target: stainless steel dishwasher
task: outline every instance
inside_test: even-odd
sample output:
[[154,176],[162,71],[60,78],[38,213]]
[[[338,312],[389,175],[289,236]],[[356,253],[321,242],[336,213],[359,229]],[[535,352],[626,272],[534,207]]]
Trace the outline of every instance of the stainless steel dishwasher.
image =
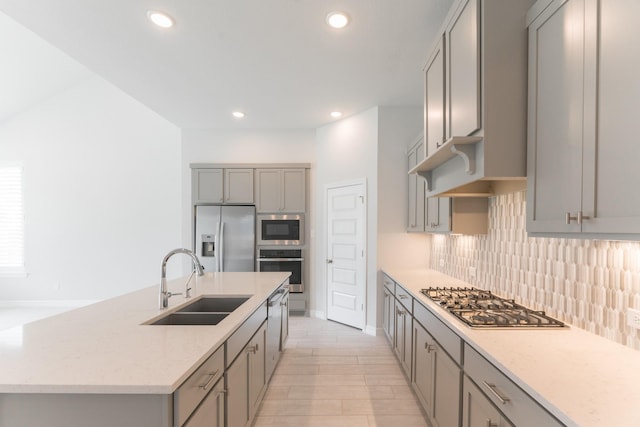
[[268,301],[267,337],[266,342],[266,379],[270,379],[280,357],[282,333],[282,318],[283,302],[289,291],[284,285],[274,292],[271,296]]

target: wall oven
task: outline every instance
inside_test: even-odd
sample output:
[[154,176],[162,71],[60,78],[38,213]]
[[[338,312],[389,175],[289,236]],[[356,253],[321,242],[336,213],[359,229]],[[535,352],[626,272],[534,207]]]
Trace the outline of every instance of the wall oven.
[[257,245],[304,245],[304,216],[301,214],[265,214],[261,215],[257,215]]
[[292,272],[289,281],[289,291],[292,293],[300,293],[304,291],[304,264],[303,249],[299,248],[258,248],[257,255],[256,270],[260,272]]

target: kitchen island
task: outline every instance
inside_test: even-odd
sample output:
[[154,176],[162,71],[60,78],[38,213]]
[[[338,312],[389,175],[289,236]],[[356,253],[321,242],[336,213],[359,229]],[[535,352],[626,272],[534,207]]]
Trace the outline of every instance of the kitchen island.
[[[621,427],[640,427],[640,352],[605,339],[575,327],[527,329],[472,329],[436,303],[420,293],[421,289],[432,287],[468,287],[472,285],[433,270],[384,269],[384,273],[397,285],[395,292],[407,292],[414,302],[413,313],[428,311],[431,321],[424,327],[431,328],[438,324],[446,328],[448,336],[454,335],[458,340],[453,349],[459,352],[461,379],[464,379],[464,394],[468,395],[467,386],[474,380],[502,414],[520,416],[523,421],[513,423],[519,427],[560,425],[580,427],[612,426]],[[528,402],[530,398],[556,419],[542,424],[530,417],[521,417],[525,412],[517,413],[518,405],[532,407]],[[513,382],[517,387],[508,391],[495,381],[486,381],[486,385],[475,374],[486,375],[495,368],[499,372],[494,379],[504,375],[502,386]],[[473,411],[467,398],[461,411],[469,415]],[[435,342],[434,347],[446,347],[447,341]],[[463,427],[469,425],[470,415],[462,420]],[[486,417],[487,424],[495,425]],[[521,394],[518,388],[527,394]]]
[[[227,360],[223,345],[262,309],[266,314],[266,301],[275,290],[287,283],[289,273],[208,273],[192,282],[192,299],[179,295],[170,298],[168,310],[158,309],[158,286],[154,286],[35,322],[0,332],[0,423],[3,427],[20,426],[127,426],[150,427],[173,426],[173,394],[198,368],[215,354],[222,354],[226,367],[233,360]],[[216,325],[164,326],[145,324],[194,301],[201,295],[250,296],[248,300]],[[168,282],[170,292],[182,292],[186,278]]]

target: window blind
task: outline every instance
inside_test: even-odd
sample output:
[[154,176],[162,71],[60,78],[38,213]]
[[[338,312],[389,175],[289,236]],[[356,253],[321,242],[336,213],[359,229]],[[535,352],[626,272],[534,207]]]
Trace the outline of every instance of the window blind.
[[0,275],[21,275],[25,274],[24,263],[24,208],[23,185],[23,167],[18,165],[0,165]]

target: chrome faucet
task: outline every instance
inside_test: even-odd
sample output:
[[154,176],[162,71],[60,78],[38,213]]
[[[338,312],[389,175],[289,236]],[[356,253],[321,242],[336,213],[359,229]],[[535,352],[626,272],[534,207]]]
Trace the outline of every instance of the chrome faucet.
[[[168,299],[174,295],[180,295],[180,293],[172,293],[167,291],[166,269],[166,265],[169,259],[174,255],[178,253],[183,253],[189,255],[192,259],[198,276],[202,276],[204,274],[202,265],[196,255],[192,251],[182,248],[171,250],[162,260],[160,290],[159,299],[159,308],[163,309],[168,307]],[[187,287],[187,295],[189,291]]]

